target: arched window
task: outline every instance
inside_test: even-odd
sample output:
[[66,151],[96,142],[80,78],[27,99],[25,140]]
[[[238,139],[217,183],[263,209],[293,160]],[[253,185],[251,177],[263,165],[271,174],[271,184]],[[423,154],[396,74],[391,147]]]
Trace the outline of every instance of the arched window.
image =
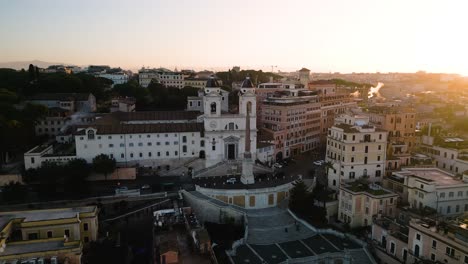
[[363,172],[363,176],[367,176],[367,169],[364,169]]
[[87,132],[88,140],[94,140],[95,138],[95,134],[93,130],[90,130]]
[[212,102],[210,106],[211,110],[211,113],[214,114],[216,113],[217,104],[214,102],[213,103]]

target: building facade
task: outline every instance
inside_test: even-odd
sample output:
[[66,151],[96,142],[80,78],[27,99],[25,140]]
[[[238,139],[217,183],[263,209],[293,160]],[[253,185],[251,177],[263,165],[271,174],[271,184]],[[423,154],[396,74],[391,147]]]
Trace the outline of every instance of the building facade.
[[[98,210],[96,206],[52,209],[2,212],[0,213],[2,237],[0,240],[0,245],[2,249],[0,252],[0,261],[7,263],[65,263],[65,259],[71,264],[80,264],[82,255],[83,246],[92,241],[96,241],[98,237]],[[12,262],[15,260],[19,262]]]
[[340,185],[339,202],[338,216],[339,220],[349,224],[350,228],[368,226],[372,224],[374,218],[384,216],[388,216],[393,217],[396,213],[398,194],[394,193],[375,184],[364,184],[356,181],[352,183]]
[[391,176],[386,178],[384,185],[387,188],[392,190],[400,195],[403,203],[408,204],[410,208],[417,209],[431,208],[436,211],[441,215],[459,215],[468,210],[468,179],[458,179],[451,174],[437,168],[405,168],[401,171],[393,172]]
[[269,97],[263,101],[261,122],[262,126],[262,132],[271,134],[274,140],[275,146],[275,160],[279,160],[300,154],[304,152],[314,150],[319,146],[320,120],[320,106],[315,96],[285,96],[281,97]]
[[39,104],[43,105],[49,108],[58,108],[72,112],[96,112],[96,99],[93,94],[87,93],[51,93],[49,94],[38,94],[31,97],[27,100],[32,103]]
[[328,130],[326,157],[326,161],[332,163],[332,168],[328,168],[328,185],[331,189],[338,190],[341,182],[350,181],[363,177],[367,178],[372,182],[381,182],[385,171],[385,161],[387,137],[387,132],[379,129],[369,124],[369,119],[365,116],[359,116],[343,115],[335,120],[335,125]]

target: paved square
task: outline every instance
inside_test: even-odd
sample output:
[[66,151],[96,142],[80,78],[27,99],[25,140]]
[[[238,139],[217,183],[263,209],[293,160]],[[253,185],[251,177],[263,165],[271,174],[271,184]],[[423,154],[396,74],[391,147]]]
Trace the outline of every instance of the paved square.
[[292,242],[288,242],[280,243],[279,246],[292,258],[301,258],[315,255],[301,243],[298,241],[290,241]]
[[325,234],[321,235],[340,249],[340,250],[347,249],[356,249],[361,248],[363,247],[347,238],[341,238],[333,235],[327,234]]
[[239,264],[262,264],[260,259],[245,245],[242,245],[237,248],[236,256],[232,256],[234,263]]
[[305,244],[313,250],[315,254],[320,254],[328,252],[337,252],[339,251],[328,242],[319,235],[318,235],[305,239],[302,240]]
[[286,260],[287,258],[284,254],[275,244],[270,244],[272,245],[251,245],[251,246],[267,263],[271,264],[275,264],[280,263]]

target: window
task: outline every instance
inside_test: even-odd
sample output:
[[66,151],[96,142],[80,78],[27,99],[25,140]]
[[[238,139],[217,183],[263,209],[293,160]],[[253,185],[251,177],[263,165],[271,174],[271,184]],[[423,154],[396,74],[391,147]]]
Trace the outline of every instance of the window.
[[108,136],[108,139],[112,139],[112,136]]
[[438,241],[434,240],[432,242],[432,247],[433,249],[437,249],[437,242]]
[[174,141],[174,143],[173,141],[174,145],[178,145],[178,141]]
[[434,253],[431,253],[431,260],[434,261],[435,261],[436,256],[435,255]]
[[383,139],[382,138],[382,134],[379,134],[379,140]]
[[175,151],[175,156],[178,156],[178,151]]
[[166,156],[169,156],[169,151],[166,151]]
[[353,145],[352,150],[353,151],[355,151],[355,147]]
[[134,143],[129,143],[129,147],[133,147],[134,145]]
[[416,234],[416,238],[417,240],[421,240],[421,235],[420,234]]
[[159,146],[160,144],[160,142],[156,142],[156,145]]
[[368,158],[369,157],[365,157],[364,160],[364,164],[367,164]]
[[440,194],[440,198],[445,198],[445,193],[443,192],[441,193]]
[[390,252],[391,254],[395,254],[395,245],[392,241],[390,244]]
[[140,151],[139,156],[140,158],[143,157],[142,153]]
[[375,175],[376,177],[380,177],[381,175],[381,170],[376,170]]
[[120,147],[124,147],[124,143],[120,143]]
[[381,150],[381,145],[378,145],[378,150]]
[[88,231],[89,228],[88,223],[84,223],[83,227],[84,231]]
[[132,153],[130,153],[130,157],[133,158],[134,156],[134,154]]
[[458,213],[460,209],[460,206],[458,205],[456,205],[455,212]]
[[152,142],[148,142],[147,145],[148,146],[152,146]]
[[95,134],[93,130],[89,130],[87,134],[88,140],[94,140],[95,138]]
[[187,142],[187,138],[188,137],[184,136],[182,138],[183,143],[186,143]]
[[368,146],[365,146],[365,153],[368,153]]
[[451,206],[449,206],[451,205],[447,206],[447,214],[451,213]]
[[120,155],[122,159],[124,158],[124,154],[122,152],[121,155]]
[[354,179],[355,177],[355,172],[349,172],[349,177],[350,179]]
[[184,153],[188,152],[187,151],[187,146],[184,145],[183,148],[182,148]]
[[212,151],[215,151],[216,150],[216,146],[214,144],[212,147]]
[[351,157],[351,162],[354,162],[354,157]]
[[35,162],[35,158],[33,157],[31,157],[31,163],[34,164]]
[[28,240],[34,240],[39,238],[38,233],[29,233],[28,236]]
[[203,147],[205,146],[205,141],[203,140],[200,141],[200,146]]
[[160,156],[160,152],[157,152],[157,156],[159,157]]
[[455,254],[455,250],[453,248],[447,247],[446,248],[446,255],[453,257]]
[[65,229],[64,232],[64,234],[66,237],[70,237],[70,230],[69,229]]
[[152,152],[148,152],[148,157],[151,157],[152,156]]
[[170,145],[170,142],[166,141],[165,144],[166,145]]
[[53,236],[53,232],[52,231],[48,231],[47,234],[47,238],[52,238]]
[[458,197],[462,197],[463,195],[463,191],[458,191]]
[[139,144],[138,142],[138,146],[143,146],[143,143],[140,142]]
[[449,192],[449,198],[455,197],[454,196],[454,192]]
[[113,148],[115,146],[113,144],[109,144],[109,148]]

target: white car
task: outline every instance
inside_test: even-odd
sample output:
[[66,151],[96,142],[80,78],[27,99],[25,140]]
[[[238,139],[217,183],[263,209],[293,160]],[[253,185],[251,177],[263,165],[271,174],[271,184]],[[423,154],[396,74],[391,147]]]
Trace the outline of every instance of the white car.
[[231,184],[235,184],[237,180],[235,179],[237,178],[228,178],[230,179],[226,180],[226,183]]
[[284,166],[280,165],[282,164],[277,163],[273,164],[273,167],[276,168],[281,168]]
[[314,163],[313,161],[313,164],[319,166],[323,164],[319,161],[315,161]]

